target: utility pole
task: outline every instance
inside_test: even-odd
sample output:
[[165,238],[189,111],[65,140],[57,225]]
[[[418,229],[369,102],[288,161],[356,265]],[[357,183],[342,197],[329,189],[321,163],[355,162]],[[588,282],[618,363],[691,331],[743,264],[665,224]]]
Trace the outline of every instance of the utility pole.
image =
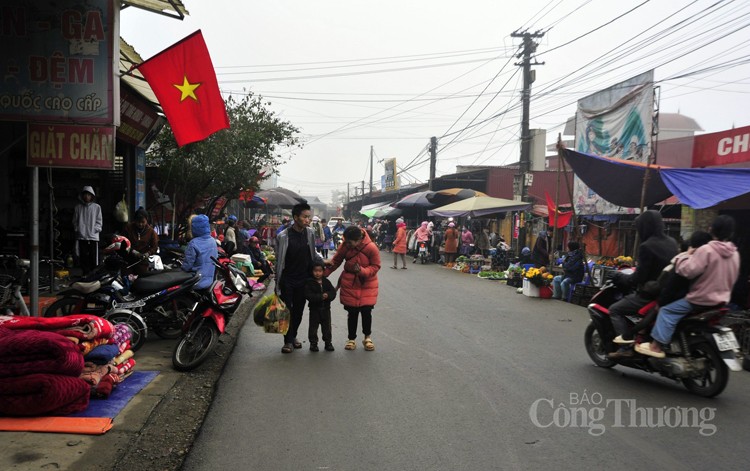
[[365,187],[365,183],[364,179],[361,183],[361,191],[362,201],[364,201],[364,197],[365,193],[364,189]]
[[[531,183],[531,175],[530,171],[531,163],[531,139],[529,127],[530,101],[531,85],[535,79],[535,71],[530,70],[532,65],[544,65],[544,62],[531,61],[531,56],[536,50],[537,45],[533,39],[544,37],[544,33],[540,31],[532,33],[527,31],[521,32],[518,31],[511,33],[511,37],[523,38],[522,51],[515,56],[522,60],[514,65],[523,67],[523,77],[521,135],[521,150],[519,166],[519,173],[516,177],[518,193],[514,192],[514,197],[517,193],[522,201],[528,201],[528,187]],[[523,223],[520,228],[517,248],[519,252],[526,242],[526,231]]]
[[346,204],[348,205],[350,201],[350,183],[347,183],[347,189]]
[[435,179],[436,175],[436,170],[437,148],[437,139],[434,135],[430,140],[430,145],[429,149],[430,155],[430,169],[429,184],[428,188],[431,192],[433,189],[433,183]]
[[543,37],[544,33],[538,31],[534,33],[524,32],[513,32],[510,37],[518,37],[523,38],[523,50],[516,57],[523,60],[514,65],[523,67],[523,77],[521,135],[521,145],[520,166],[519,170],[520,176],[520,196],[524,202],[527,198],[527,189],[531,159],[530,151],[531,147],[531,139],[529,127],[530,101],[531,85],[535,79],[535,71],[530,70],[532,65],[544,65],[544,62],[531,61],[531,56],[536,50],[537,45],[533,39]]
[[373,187],[373,165],[374,149],[372,145],[371,144],[370,151],[370,172],[369,192],[369,197],[370,201],[372,199]]

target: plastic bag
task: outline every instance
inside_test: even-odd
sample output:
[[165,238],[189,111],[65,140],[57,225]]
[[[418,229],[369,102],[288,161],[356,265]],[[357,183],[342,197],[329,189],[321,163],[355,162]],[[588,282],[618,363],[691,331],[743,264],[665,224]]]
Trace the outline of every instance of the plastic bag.
[[114,214],[116,220],[121,223],[127,223],[129,218],[129,212],[126,200],[125,201],[125,196],[124,194],[121,201],[117,203],[115,207]]
[[285,335],[289,329],[290,319],[290,312],[283,301],[275,294],[271,294],[261,298],[254,308],[253,318],[256,325],[263,326],[265,333],[276,333]]

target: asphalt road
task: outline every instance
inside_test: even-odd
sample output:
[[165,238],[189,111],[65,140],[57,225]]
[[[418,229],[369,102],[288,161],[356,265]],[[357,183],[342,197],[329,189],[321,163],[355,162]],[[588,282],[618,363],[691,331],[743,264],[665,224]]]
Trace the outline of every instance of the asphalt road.
[[337,300],[333,307],[334,352],[309,353],[308,344],[289,355],[281,355],[282,337],[264,333],[248,319],[223,374],[206,421],[185,462],[183,470],[247,469],[258,470],[417,470],[498,469],[560,470],[573,469],[747,469],[750,372],[732,373],[728,387],[719,398],[705,399],[691,395],[678,382],[620,367],[609,370],[594,367],[583,348],[583,333],[589,319],[584,308],[557,301],[526,298],[505,285],[431,265],[410,265],[408,270],[391,270],[387,255],[380,273],[380,296],[374,312],[373,338],[377,351],[345,351],[346,329],[345,313]]

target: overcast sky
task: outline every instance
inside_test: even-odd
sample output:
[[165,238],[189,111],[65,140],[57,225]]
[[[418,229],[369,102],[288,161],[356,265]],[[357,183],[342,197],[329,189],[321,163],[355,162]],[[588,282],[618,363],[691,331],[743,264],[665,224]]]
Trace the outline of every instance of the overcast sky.
[[575,100],[652,68],[661,91],[660,111],[681,113],[694,118],[707,133],[749,125],[748,100],[750,86],[750,1],[690,1],[528,0],[522,3],[496,0],[396,0],[277,0],[273,1],[183,0],[191,16],[181,21],[127,7],[121,14],[121,34],[146,59],[198,29],[203,31],[223,94],[253,92],[271,101],[270,109],[299,128],[304,145],[279,170],[279,185],[330,202],[331,191],[370,182],[370,146],[375,147],[375,182],[379,186],[383,158],[397,158],[398,166],[407,170],[404,181],[425,181],[430,173],[425,150],[431,135],[439,137],[437,175],[453,173],[456,165],[501,165],[519,160],[521,73],[515,64],[520,40],[509,35],[521,29],[546,32],[537,49],[536,81],[532,86],[531,127],[547,129],[547,142],[555,141],[567,118],[575,114]]

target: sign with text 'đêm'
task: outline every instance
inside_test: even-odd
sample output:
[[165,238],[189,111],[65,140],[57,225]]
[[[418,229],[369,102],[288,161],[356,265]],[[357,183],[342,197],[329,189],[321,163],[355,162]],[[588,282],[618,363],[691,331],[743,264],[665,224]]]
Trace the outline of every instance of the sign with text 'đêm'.
[[27,135],[27,166],[104,169],[109,170],[114,169],[115,141],[115,126],[93,126],[29,123]]

